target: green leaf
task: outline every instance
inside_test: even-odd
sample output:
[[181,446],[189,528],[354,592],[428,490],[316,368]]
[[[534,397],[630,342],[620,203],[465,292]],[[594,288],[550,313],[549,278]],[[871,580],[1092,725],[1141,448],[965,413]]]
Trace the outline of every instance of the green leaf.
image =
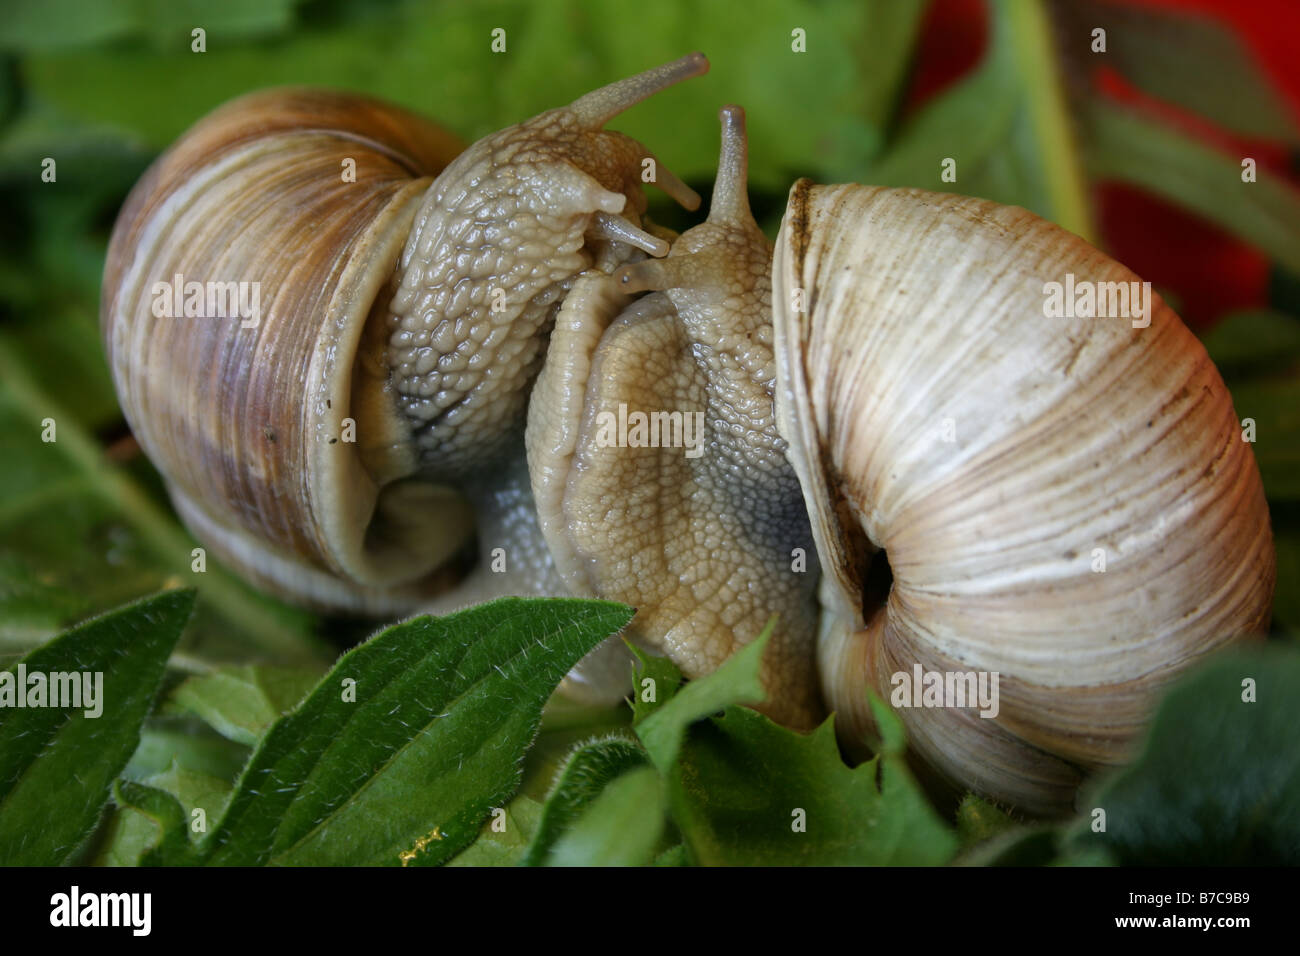
[[131,867],[140,865],[141,858],[159,844],[162,833],[161,825],[156,819],[128,807],[118,788],[123,784],[133,781],[119,780],[114,784],[114,796],[118,809],[109,816],[102,829],[102,841],[92,864],[96,866],[119,867]]
[[[937,97],[905,125],[886,151],[866,170],[860,181],[885,186],[906,186],[978,196],[1006,204],[1022,206],[1086,238],[1093,234],[1085,185],[1072,135],[1050,28],[1043,5],[1035,0],[991,5],[992,31],[989,49],[973,76]],[[955,182],[944,181],[944,160],[955,160]]]
[[677,844],[662,852],[654,861],[654,867],[682,867],[690,865],[689,854],[684,844]]
[[561,837],[615,778],[648,762],[646,752],[636,741],[623,737],[610,737],[588,741],[573,750],[560,772],[544,805],[539,823],[532,841],[520,863],[529,866],[540,866],[547,862],[548,855]]
[[1232,313],[1222,318],[1203,338],[1203,343],[1213,361],[1225,378],[1230,379],[1235,375],[1290,365],[1300,358],[1300,318],[1273,310],[1262,309]]
[[[1300,748],[1295,747],[1296,728],[1300,726],[1300,650],[1281,644],[1224,653],[1178,683],[1158,707],[1140,757],[1129,767],[1099,784],[1080,803],[1083,817],[1070,832],[1067,847],[1077,854],[1104,848],[1122,863],[1152,866],[1217,865],[1300,865]],[[1094,807],[1105,811],[1105,832],[1093,832]],[[1254,681],[1255,702],[1244,701],[1246,680]]]
[[123,777],[138,782],[148,782],[149,778],[166,772],[174,765],[184,770],[232,782],[246,764],[251,753],[250,748],[223,737],[198,720],[190,718],[161,718],[154,716],[147,722],[140,735],[140,744],[122,773]]
[[787,730],[748,708],[729,707],[723,717],[695,726],[682,752],[679,772],[673,776],[671,794],[673,817],[696,864],[704,865],[937,865],[948,861],[957,849],[957,838],[935,813],[906,767],[901,755],[887,753],[851,770],[842,762],[831,719],[806,736]]
[[102,861],[113,865],[183,865],[196,862],[189,834],[205,832],[220,819],[231,793],[230,781],[185,769],[177,761],[169,769],[143,781],[119,780],[114,791],[119,810],[109,824]]
[[122,813],[137,816],[146,821],[145,835],[141,836],[141,828],[137,825],[123,832],[118,843],[109,850],[115,858],[140,865],[192,865],[195,861],[195,853],[188,837],[187,814],[180,801],[172,794],[162,789],[122,779],[114,786],[114,795]]
[[989,839],[1015,826],[1015,821],[1004,811],[992,803],[972,793],[968,793],[962,800],[957,809],[956,820],[959,839],[965,848]]
[[[477,839],[466,849],[451,860],[447,866],[514,866],[520,863],[538,827],[542,812],[542,804],[526,795],[519,795],[504,808],[494,808],[490,817],[484,824]],[[498,816],[498,809],[504,814]]]
[[872,690],[868,688],[867,693],[869,706],[880,740],[870,742],[874,752],[887,755],[901,756],[906,751],[906,732],[901,720],[896,712],[888,705]]
[[1080,14],[1074,22],[1087,21],[1072,35],[1087,39],[1096,26],[1107,30],[1107,51],[1100,58],[1145,92],[1189,110],[1225,128],[1246,136],[1296,141],[1296,127],[1288,107],[1236,32],[1217,19],[1184,10],[1164,10],[1128,3],[1105,2],[1075,8],[1061,5]]
[[206,822],[215,825],[221,817],[232,791],[232,786],[230,781],[186,769],[177,761],[165,771],[152,776],[142,783],[164,791],[177,798],[185,811],[188,820],[194,819],[194,810],[203,810],[202,816],[206,823],[197,829],[191,828],[192,832],[203,832],[207,829]]
[[1252,446],[1268,498],[1277,500],[1300,498],[1300,380],[1294,379],[1240,381],[1230,389],[1238,420],[1253,419],[1255,426],[1255,441]]
[[156,45],[170,44],[188,50],[193,27],[200,26],[206,30],[212,43],[225,38],[278,33],[291,23],[293,8],[304,0],[189,0],[181,4],[170,0],[137,0],[127,3],[105,3],[100,0],[12,0],[0,27],[0,51],[41,50],[89,45],[142,36],[151,37]]
[[555,844],[548,861],[552,866],[634,866],[646,864],[653,860],[664,826],[663,788],[658,774],[652,767],[644,766],[629,771],[617,777],[599,794],[573,826],[565,832]]
[[635,657],[632,702],[634,724],[639,723],[673,697],[683,682],[683,676],[671,659],[649,653],[627,642],[629,648]]
[[[114,787],[117,808],[100,832],[95,864],[107,866],[139,866],[142,857],[162,842],[165,805],[146,804],[143,800],[127,800],[117,788],[121,783],[135,783],[164,792],[179,801],[188,821],[192,821],[191,832],[202,832],[216,824],[230,797],[231,781],[247,761],[248,749],[219,737],[196,720],[189,735],[173,730],[168,735],[172,744],[148,742],[149,728],[142,732],[139,748]],[[207,745],[213,743],[244,755],[232,768],[225,765],[226,753],[209,761]],[[172,753],[169,766],[151,773],[139,773],[147,763],[159,761],[165,753]],[[216,776],[194,766],[204,767],[216,762]],[[200,817],[191,816],[196,809],[204,810]],[[144,758],[141,751],[148,749],[154,751]],[[152,809],[148,814],[142,808],[147,805]]]
[[241,778],[222,823],[201,846],[207,862],[222,864],[439,864],[472,842],[491,807],[502,806],[519,785],[521,759],[536,732],[544,703],[566,672],[601,640],[629,623],[633,609],[608,602],[506,598],[440,618],[420,617],[388,629],[342,657],[317,690],[265,734]]
[[1060,827],[1048,824],[1011,827],[995,834],[970,848],[954,861],[955,866],[1007,866],[1012,867],[1049,866],[1060,858]]
[[88,717],[86,707],[71,709],[47,706],[15,709],[11,700],[0,710],[0,861],[7,865],[55,865],[66,860],[97,823],[111,785],[136,749],[142,724],[158,691],[168,656],[178,640],[194,605],[194,591],[174,591],[151,597],[85,623],[27,655],[13,671],[16,685],[19,667],[29,676],[43,673],[49,686],[55,674],[95,675],[92,686],[99,685],[95,707],[103,712]]
[[1094,177],[1129,182],[1189,209],[1261,249],[1292,272],[1300,272],[1300,191],[1266,169],[1257,169],[1257,182],[1242,182],[1241,157],[1227,156],[1148,116],[1099,100],[1089,101],[1081,114],[1089,168]]
[[713,673],[703,678],[692,681],[636,726],[636,732],[655,766],[667,774],[674,764],[688,725],[736,703],[757,704],[765,699],[765,690],[760,679],[762,655],[776,623],[773,619],[765,627],[759,637],[736,652]]
[[320,681],[321,673],[255,665],[230,666],[211,675],[190,677],[171,694],[167,712],[189,712],[200,718],[228,739],[253,747],[268,727],[295,707]]
[[521,791],[540,803],[546,799],[558,774],[574,748],[598,734],[613,734],[630,730],[632,711],[624,707],[582,704],[556,694],[548,702],[543,712],[541,727],[535,741],[526,754]]

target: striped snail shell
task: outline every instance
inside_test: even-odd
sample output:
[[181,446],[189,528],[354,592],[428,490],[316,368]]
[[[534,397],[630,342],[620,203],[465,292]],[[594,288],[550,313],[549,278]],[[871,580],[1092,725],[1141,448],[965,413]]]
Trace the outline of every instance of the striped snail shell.
[[[587,308],[562,311],[529,420],[530,462],[541,521],[562,576],[575,591],[628,600],[659,619],[649,638],[693,677],[709,672],[776,612],[782,617],[765,662],[766,712],[793,726],[807,726],[832,709],[845,747],[858,752],[873,733],[868,690],[896,705],[916,752],[948,780],[1038,814],[1067,809],[1085,773],[1125,760],[1161,688],[1216,648],[1267,630],[1275,572],[1268,512],[1258,471],[1223,382],[1200,343],[1157,295],[1133,314],[1083,318],[1049,317],[1052,282],[1146,293],[1135,274],[1077,237],[1024,210],[973,198],[908,189],[794,184],[774,252],[752,221],[744,195],[746,152],[742,111],[724,108],[722,159],[708,222],[681,235],[666,258],[632,263],[581,288]],[[677,448],[610,449],[599,440],[598,415],[619,405],[708,412],[704,454],[690,460]],[[971,689],[969,702],[899,691],[930,676]],[[819,559],[806,572],[789,559],[811,539]],[[977,687],[991,686],[997,700],[976,706]]]

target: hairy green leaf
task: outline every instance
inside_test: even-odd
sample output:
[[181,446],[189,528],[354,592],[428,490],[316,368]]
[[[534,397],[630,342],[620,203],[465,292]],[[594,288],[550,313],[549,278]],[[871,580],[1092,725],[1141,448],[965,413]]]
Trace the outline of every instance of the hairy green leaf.
[[1005,812],[994,804],[972,793],[968,793],[961,801],[957,810],[956,819],[958,834],[963,846],[968,847],[989,839],[1015,826],[1015,821]]
[[590,804],[575,824],[560,836],[547,861],[552,866],[631,866],[647,864],[653,860],[664,826],[663,788],[658,774],[652,767],[644,766],[630,770],[614,779]]
[[662,867],[690,866],[689,855],[684,844],[677,844],[662,852],[654,861],[654,866]]
[[231,782],[189,770],[176,761],[168,770],[141,781],[119,780],[115,787],[115,799],[119,808],[108,826],[101,861],[110,865],[181,865],[195,862],[191,834],[203,834],[219,820],[231,794]]
[[[0,675],[0,862],[9,865],[55,865],[65,861],[96,824],[114,778],[124,769],[139,741],[140,729],[162,681],[168,655],[179,639],[194,605],[194,591],[172,591],[148,598],[82,624],[26,656],[8,676]],[[30,706],[33,689],[41,683],[51,693],[59,674],[77,677],[77,707],[51,707],[52,698],[42,693],[46,705],[17,709],[15,693],[22,693]],[[92,703],[80,695],[88,682],[96,698]],[[17,687],[19,672],[27,674],[27,687]]]
[[201,846],[206,862],[221,864],[429,864],[444,863],[473,840],[490,808],[503,805],[519,784],[521,759],[536,732],[543,704],[567,671],[599,642],[628,623],[634,612],[623,605],[591,601],[506,598],[440,618],[422,617],[391,627],[342,657],[313,693],[265,734],[240,780],[222,823]]
[[630,730],[632,713],[629,707],[581,704],[556,693],[546,705],[538,735],[525,757],[524,776],[521,791],[540,803],[546,799],[560,770],[575,747],[596,735],[613,734]]
[[113,858],[122,860],[129,865],[191,865],[196,862],[195,850],[188,837],[186,809],[175,795],[163,789],[132,781],[120,780],[114,786],[114,798],[127,821],[121,830],[115,831],[116,841],[109,851]]
[[559,839],[615,778],[648,762],[646,751],[635,741],[624,737],[611,737],[587,741],[573,750],[560,772],[544,805],[538,827],[521,863],[530,866],[543,865]]

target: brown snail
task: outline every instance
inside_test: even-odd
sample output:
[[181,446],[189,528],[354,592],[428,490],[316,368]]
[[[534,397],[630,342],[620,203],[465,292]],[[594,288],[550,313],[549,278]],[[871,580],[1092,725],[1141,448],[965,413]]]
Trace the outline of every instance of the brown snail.
[[[724,108],[722,158],[708,221],[676,237],[642,220],[645,147],[600,127],[617,111],[708,66],[697,53],[485,138],[459,157],[445,134],[399,110],[355,98],[298,91],[255,95],[218,110],[162,156],[131,196],[115,229],[104,282],[103,330],[124,410],[194,532],[257,580],[301,601],[382,612],[458,604],[506,592],[593,595],[635,604],[634,638],[700,677],[780,614],[763,667],[770,716],[806,728],[831,709],[850,748],[868,731],[867,688],[889,699],[899,673],[998,674],[997,716],[951,704],[900,710],[917,752],[952,781],[1041,814],[1063,809],[1087,771],[1123,760],[1159,688],[1211,650],[1267,627],[1275,567],[1263,488],[1224,384],[1200,345],[1159,297],[1147,299],[1142,318],[1045,316],[1046,284],[1065,280],[1115,289],[1137,277],[1080,239],[1021,209],[926,191],[795,183],[774,251],[748,212],[743,113]],[[262,280],[270,305],[254,330],[229,321],[158,317],[149,294],[173,275]],[[567,689],[598,698],[623,694],[626,664],[613,644],[572,674]],[[496,576],[485,566],[458,584],[438,569],[477,529],[481,549],[506,542],[512,571]],[[867,578],[875,552],[885,551],[893,579],[886,599]],[[667,433],[629,441],[625,423],[637,412]],[[660,167],[658,183],[691,209],[696,197]],[[338,181],[345,159],[356,160],[355,183]]]

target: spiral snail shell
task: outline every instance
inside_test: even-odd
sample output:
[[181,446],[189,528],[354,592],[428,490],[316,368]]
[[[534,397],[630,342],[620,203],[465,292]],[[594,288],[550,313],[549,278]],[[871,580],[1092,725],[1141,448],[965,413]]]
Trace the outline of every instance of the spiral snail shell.
[[[794,184],[773,253],[746,204],[743,112],[727,107],[718,180],[707,222],[682,234],[667,257],[626,265],[562,309],[529,414],[530,463],[542,527],[568,587],[649,607],[659,645],[693,677],[711,670],[776,612],[783,616],[764,670],[769,715],[801,728],[831,708],[847,749],[860,751],[873,730],[867,689],[897,704],[915,750],[946,779],[1040,815],[1065,811],[1086,773],[1124,760],[1162,686],[1210,651],[1267,629],[1275,572],[1267,507],[1253,454],[1242,436],[1227,390],[1201,344],[1161,300],[1150,301],[1140,317],[1048,318],[1044,297],[1051,282],[1142,285],[1130,271],[1072,234],[1020,208],[919,190]],[[592,410],[635,401],[652,406],[708,409],[709,451],[692,463],[672,449],[610,449],[599,442]],[[934,707],[894,694],[919,671],[972,688],[969,706],[942,697]],[[823,575],[814,601],[812,576],[793,569],[788,557],[812,539]],[[893,578],[887,594],[874,594],[868,569],[883,551]],[[974,705],[973,680],[987,676],[999,700],[984,712]],[[553,468],[553,450],[562,448],[568,468]],[[648,293],[628,304],[617,293]]]
[[[193,531],[256,580],[302,602],[379,612],[449,606],[500,593],[579,594],[625,601],[639,608],[629,636],[698,678],[779,617],[764,661],[765,713],[800,729],[834,711],[846,749],[857,749],[872,731],[867,689],[891,700],[900,673],[997,674],[996,716],[958,705],[898,708],[917,752],[946,779],[1039,814],[1065,810],[1086,773],[1125,760],[1160,688],[1212,650],[1266,629],[1275,574],[1268,515],[1258,472],[1221,379],[1197,340],[1157,296],[1142,317],[1053,318],[1044,313],[1046,283],[1135,283],[1137,276],[1078,238],[1026,211],[957,195],[796,182],[774,247],[748,212],[744,112],[725,107],[718,178],[707,220],[678,237],[643,220],[646,147],[600,128],[617,111],[708,66],[698,53],[590,94],[469,147],[402,111],[354,97],[298,91],[254,95],[213,113],[161,158],[131,196],[115,230],[105,277],[103,330],[124,410]],[[274,290],[258,328],[154,315],[148,293],[173,274],[259,277]],[[678,444],[609,442],[609,415],[630,407],[702,427],[691,455]],[[564,688],[592,699],[620,699],[627,685],[626,657],[611,643],[579,666]],[[514,573],[477,570],[460,583],[445,565],[477,532],[480,548],[508,541]],[[660,167],[658,184],[690,209],[699,198]],[[356,183],[337,182],[340,158],[356,156]],[[893,578],[886,593],[874,584],[884,553]]]

